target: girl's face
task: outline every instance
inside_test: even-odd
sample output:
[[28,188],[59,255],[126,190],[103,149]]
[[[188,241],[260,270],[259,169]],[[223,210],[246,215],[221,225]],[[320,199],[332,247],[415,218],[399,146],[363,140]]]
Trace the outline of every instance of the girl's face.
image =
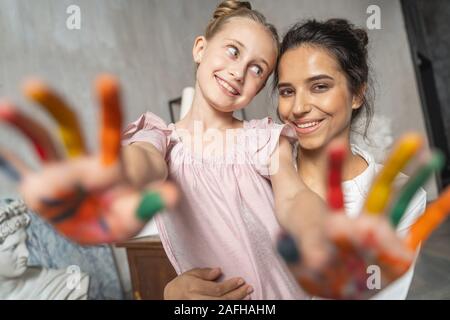
[[15,278],[20,276],[26,271],[29,253],[26,244],[26,232],[24,229],[20,229],[8,236],[2,244],[0,244],[0,279],[6,279]]
[[288,50],[280,60],[279,69],[279,82],[278,86],[279,100],[278,111],[283,122],[293,124],[296,130],[300,147],[307,150],[314,150],[324,147],[334,138],[340,136],[349,137],[352,111],[360,107],[362,101],[350,92],[347,80],[335,58],[325,50],[314,46],[300,46],[300,47]]
[[198,37],[195,42],[193,50],[194,61],[198,63],[197,76],[197,84],[201,94],[208,104],[217,110],[223,112],[231,112],[247,106],[255,96],[264,86],[275,65],[277,50],[270,34],[262,25],[249,19],[237,17],[231,19],[223,25],[221,30],[208,40],[203,37]]

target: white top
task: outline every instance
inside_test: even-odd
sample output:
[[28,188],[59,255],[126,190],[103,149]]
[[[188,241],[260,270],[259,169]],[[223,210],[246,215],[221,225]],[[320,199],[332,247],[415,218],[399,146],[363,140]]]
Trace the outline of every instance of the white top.
[[[355,145],[351,145],[352,152],[361,156],[368,164],[368,168],[363,172],[352,180],[348,180],[343,182],[344,203],[346,214],[351,217],[355,217],[359,215],[369,192],[372,181],[380,171],[383,166],[376,163],[372,155],[362,150]],[[397,233],[403,238],[406,234],[411,226],[424,211],[426,207],[426,192],[421,188],[417,193],[410,203],[404,215],[397,228]],[[395,300],[406,299],[413,276],[415,262],[403,276],[375,295],[372,299],[383,300]],[[397,177],[394,183],[394,188],[397,189],[407,182],[408,176],[400,173]]]

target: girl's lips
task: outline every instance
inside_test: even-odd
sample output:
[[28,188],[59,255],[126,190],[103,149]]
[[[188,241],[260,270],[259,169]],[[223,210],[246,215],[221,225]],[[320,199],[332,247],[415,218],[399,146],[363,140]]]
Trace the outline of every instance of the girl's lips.
[[296,123],[292,122],[292,124],[298,134],[303,134],[301,135],[308,134],[314,132],[319,129],[323,121],[323,119],[319,121],[318,122],[316,125],[310,127],[304,128],[302,128],[298,127]]
[[232,93],[219,82],[222,81],[226,82],[226,81],[219,77],[215,75],[214,76],[214,77],[218,85],[225,94],[231,97],[235,97],[239,96],[239,92],[238,94],[234,94]]

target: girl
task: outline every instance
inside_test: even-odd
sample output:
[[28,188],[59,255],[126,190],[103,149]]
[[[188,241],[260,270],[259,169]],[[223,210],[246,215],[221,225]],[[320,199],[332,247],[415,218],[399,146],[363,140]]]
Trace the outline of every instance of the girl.
[[[306,297],[273,250],[274,239],[280,230],[273,211],[272,191],[266,177],[270,175],[269,158],[278,145],[279,136],[288,132],[289,127],[272,123],[267,120],[243,122],[232,117],[233,112],[248,105],[256,94],[263,88],[275,65],[278,52],[278,38],[274,27],[266,22],[264,17],[245,2],[223,1],[217,8],[206,29],[205,35],[197,38],[193,48],[193,58],[197,65],[195,95],[191,109],[184,119],[175,124],[167,125],[152,113],[145,114],[125,130],[124,143],[148,151],[152,163],[168,163],[159,168],[144,162],[138,167],[135,160],[133,171],[142,178],[148,171],[157,172],[160,168],[160,176],[170,176],[179,186],[182,195],[179,208],[157,218],[157,225],[165,251],[178,274],[198,266],[220,265],[226,277],[242,276],[249,284],[248,293],[253,292],[252,298],[261,299],[279,298],[295,299]],[[208,141],[212,136],[218,138],[212,142]],[[203,154],[195,149],[204,149]],[[220,140],[226,143],[215,143]]]

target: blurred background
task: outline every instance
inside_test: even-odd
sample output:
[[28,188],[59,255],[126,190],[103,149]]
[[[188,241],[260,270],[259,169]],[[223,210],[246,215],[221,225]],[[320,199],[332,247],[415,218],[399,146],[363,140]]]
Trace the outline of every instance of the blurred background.
[[[55,128],[49,117],[23,98],[20,87],[26,77],[34,75],[45,79],[68,99],[79,115],[88,145],[94,151],[97,147],[98,110],[92,88],[94,77],[101,72],[115,73],[119,78],[123,87],[126,122],[130,122],[146,111],[152,111],[170,123],[169,101],[179,98],[183,89],[194,85],[194,66],[191,53],[194,38],[201,34],[219,1],[205,0],[95,0],[0,0],[0,97],[8,97],[50,128]],[[323,19],[339,17],[348,19],[356,25],[366,27],[375,12],[367,9],[373,4],[379,8],[379,28],[368,30],[370,41],[370,54],[375,90],[375,121],[369,132],[370,142],[363,142],[356,133],[354,139],[370,148],[381,162],[393,139],[408,130],[415,130],[427,136],[429,146],[441,148],[450,159],[450,26],[450,2],[445,0],[380,0],[253,0],[252,6],[263,13],[278,29],[281,36],[294,23],[307,18]],[[450,298],[450,223],[443,225],[423,247],[417,264],[415,276],[408,298],[416,299]],[[133,292],[125,249],[112,247],[96,251],[97,260],[110,261],[110,280],[118,284],[109,288],[110,294],[101,294],[98,288],[92,291],[91,298],[131,298]],[[39,165],[29,143],[2,124],[0,130],[0,145],[13,150],[35,168]],[[275,117],[276,99],[268,86],[244,112],[247,119],[262,118],[268,115]],[[447,161],[446,169],[426,186],[429,201],[433,200],[441,189],[450,182],[450,167]],[[17,196],[14,185],[4,176],[0,176],[0,197]],[[85,254],[77,254],[77,264],[88,258],[94,265],[89,271],[91,277],[96,277],[104,267],[95,268],[95,258],[87,252],[99,248],[87,248]],[[69,29],[67,24],[72,12],[67,9],[74,5],[80,9],[80,29]],[[81,251],[68,245],[51,252],[69,258],[71,250]],[[45,264],[41,259],[36,258],[34,263]],[[35,257],[42,256],[37,248]],[[150,233],[156,230],[150,225]],[[67,261],[67,266],[75,261]]]

